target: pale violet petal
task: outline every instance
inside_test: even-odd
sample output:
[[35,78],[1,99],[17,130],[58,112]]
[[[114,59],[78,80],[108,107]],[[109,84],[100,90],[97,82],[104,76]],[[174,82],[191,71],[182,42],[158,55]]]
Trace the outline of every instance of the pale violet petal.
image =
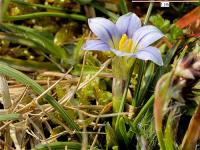
[[128,13],[128,14],[123,15],[119,17],[116,23],[116,26],[122,36],[122,34],[127,34],[129,38],[132,38],[134,32],[141,27],[141,23],[140,19],[136,14],[132,13]]
[[132,53],[129,53],[121,51],[114,49],[111,48],[110,51],[111,51],[118,56],[130,56],[128,57],[132,56]]
[[120,39],[119,35],[120,36],[118,31],[114,23],[107,19],[99,17],[94,18],[88,19],[88,23],[90,28],[95,35],[101,40],[106,43],[108,43],[111,47],[116,48],[114,47],[118,47],[119,37]]
[[150,46],[145,48],[141,50],[140,50],[136,53],[131,56],[142,60],[150,60],[160,66],[164,65],[163,64],[163,62],[159,49],[155,47]]
[[[156,34],[160,35],[162,34],[160,30],[154,26],[150,25],[146,25],[148,26],[144,26],[140,28],[135,32],[134,33],[132,38],[135,44],[138,46],[139,42],[144,38],[147,36],[150,36],[146,38],[148,39],[153,38],[151,35],[153,35],[153,33],[158,33]],[[148,41],[147,44],[143,43],[146,45],[148,45]],[[159,35],[158,37],[160,37]],[[149,43],[151,43],[150,41]],[[143,45],[142,47],[144,47]]]
[[109,51],[110,49],[110,48],[107,43],[104,42],[100,40],[87,40],[83,48],[83,50],[92,50],[105,51]]
[[142,49],[149,46],[150,45],[164,36],[160,31],[154,31],[156,32],[151,32],[148,34],[147,34],[141,39],[140,40],[137,46],[138,49]]

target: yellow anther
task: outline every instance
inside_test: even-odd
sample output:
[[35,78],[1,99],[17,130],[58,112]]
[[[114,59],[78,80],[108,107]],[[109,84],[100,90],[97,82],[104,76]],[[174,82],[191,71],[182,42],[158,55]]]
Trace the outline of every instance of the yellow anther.
[[120,51],[131,52],[132,46],[133,46],[133,42],[132,39],[128,39],[128,36],[125,34],[123,34],[119,42],[119,49]]
[[126,49],[127,52],[130,52],[132,48],[133,44],[133,43],[132,39],[128,39],[128,43]]
[[123,34],[119,42],[119,50],[123,50],[126,42],[128,38],[126,34]]

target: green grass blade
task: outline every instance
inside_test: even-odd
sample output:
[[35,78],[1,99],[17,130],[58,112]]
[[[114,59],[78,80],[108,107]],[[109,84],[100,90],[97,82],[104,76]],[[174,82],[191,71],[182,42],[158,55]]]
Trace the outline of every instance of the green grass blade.
[[124,14],[128,13],[128,10],[127,5],[125,0],[120,0],[119,4],[122,14]]
[[39,62],[31,60],[23,60],[10,57],[0,56],[0,64],[4,64],[9,66],[18,70],[25,71],[39,71],[43,70],[54,71],[59,71],[58,67],[56,65],[46,62]]
[[129,145],[129,140],[127,134],[125,123],[124,119],[122,116],[119,121],[119,125],[118,125],[120,133],[122,137],[124,142],[125,142],[126,147],[130,146]]
[[0,10],[2,14],[0,15],[2,15],[2,19],[6,19],[7,17],[7,11],[10,0],[3,0],[2,3],[2,10]]
[[81,38],[80,39],[77,44],[74,50],[73,56],[74,64],[77,64],[79,62],[81,49],[84,43],[84,38],[83,37]]
[[32,41],[38,44],[42,47],[47,50],[47,52],[58,58],[66,59],[67,57],[66,53],[64,49],[55,45],[51,40],[37,32],[35,31],[38,31],[24,26],[19,26],[12,24],[0,24],[0,29],[1,27],[3,28],[12,31],[13,33],[17,33],[24,38]]
[[[168,50],[168,52],[164,58],[163,63],[164,61],[164,66],[157,68],[153,69],[156,71],[152,73],[156,75],[153,75],[155,76],[150,77],[148,82],[145,86],[143,90],[140,90],[143,92],[139,92],[142,94],[139,95],[139,99],[143,99],[144,97],[152,94],[153,89],[154,89],[157,82],[159,78],[171,68],[170,62],[172,61],[176,52],[178,48],[181,43],[181,41],[178,41],[172,48]],[[151,74],[150,72],[149,76]],[[145,91],[145,92],[143,91],[144,89]],[[149,90],[146,90],[147,89]]]
[[0,117],[0,121],[5,121],[14,120],[18,120],[20,118],[20,114],[4,114],[2,115],[1,113]]
[[139,123],[142,119],[144,115],[147,111],[153,104],[154,99],[154,95],[151,96],[151,97],[147,102],[142,108],[139,113],[134,120],[131,127],[133,128],[134,131],[135,129]]
[[109,123],[106,123],[105,129],[106,135],[106,149],[108,149],[112,147],[113,146],[118,145],[117,142],[118,144],[116,134],[112,128]]
[[142,82],[143,77],[146,67],[146,62],[142,61],[139,60],[139,68],[138,79],[135,92],[134,94],[134,98],[132,102],[132,105],[139,106],[137,105],[141,103],[139,102],[141,102],[139,98],[139,94]]
[[91,5],[96,9],[100,11],[105,14],[113,20],[116,21],[118,18],[118,16],[114,13],[106,9],[102,6],[97,3],[92,3]]
[[144,99],[146,95],[147,91],[151,90],[149,88],[151,85],[151,83],[154,77],[155,71],[154,73],[155,69],[155,65],[152,63],[150,63],[147,68],[144,75],[142,84],[141,89],[139,92],[139,94],[138,99],[140,100],[140,104],[141,104],[143,103],[145,99]]
[[22,20],[31,19],[45,17],[56,17],[65,18],[72,19],[80,21],[87,21],[87,17],[85,17],[85,16],[73,13],[70,14],[58,12],[36,12],[34,13],[21,15],[15,16],[8,16],[3,20],[6,21],[11,21]]
[[[33,48],[39,48],[39,46],[35,43],[32,41],[19,36],[17,36],[11,33],[2,33],[1,31],[0,35],[0,39],[3,40],[8,40],[14,43],[19,43],[19,44],[27,46]],[[45,52],[46,52],[44,48],[40,48]]]
[[54,142],[56,143],[44,144],[39,145],[32,149],[33,150],[49,150],[49,148],[52,150],[64,150],[66,148],[72,150],[80,150],[81,148],[81,143],[69,142]]
[[[0,73],[1,73],[12,78],[13,78],[19,82],[20,82],[31,87],[33,91],[37,93],[37,94],[41,94],[45,91],[44,90],[41,86],[24,74],[8,66],[0,64]],[[68,115],[62,106],[51,96],[46,94],[44,97],[52,106],[57,111],[58,111],[65,121],[66,121],[70,128],[75,129],[73,130],[79,131],[79,127]],[[81,138],[81,134],[79,133],[76,134],[79,136],[80,140]]]
[[165,146],[167,150],[175,150],[174,143],[175,140],[174,139],[172,124],[173,120],[173,114],[174,116],[173,112],[170,112],[168,117],[165,130],[164,137]]

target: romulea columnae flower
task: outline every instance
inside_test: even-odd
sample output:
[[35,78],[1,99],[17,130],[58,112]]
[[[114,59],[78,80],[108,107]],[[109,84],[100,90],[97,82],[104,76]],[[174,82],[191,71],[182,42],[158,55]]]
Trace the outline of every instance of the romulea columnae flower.
[[129,13],[119,17],[115,24],[109,20],[104,18],[98,17],[89,19],[88,22],[89,26],[92,31],[98,38],[98,40],[87,40],[83,48],[85,50],[109,51],[111,51],[119,57],[123,56],[137,58],[143,60],[150,60],[157,64],[158,65],[163,65],[162,57],[158,48],[151,46],[150,45],[164,36],[160,30],[154,26],[151,25],[141,26],[141,22],[138,16],[133,13]]

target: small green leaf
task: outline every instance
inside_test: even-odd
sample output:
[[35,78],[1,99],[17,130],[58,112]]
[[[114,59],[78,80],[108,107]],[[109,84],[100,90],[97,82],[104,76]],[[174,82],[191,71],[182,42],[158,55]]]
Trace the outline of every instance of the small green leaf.
[[0,121],[5,121],[14,120],[18,120],[20,118],[20,114],[2,114],[4,115],[0,115]]

